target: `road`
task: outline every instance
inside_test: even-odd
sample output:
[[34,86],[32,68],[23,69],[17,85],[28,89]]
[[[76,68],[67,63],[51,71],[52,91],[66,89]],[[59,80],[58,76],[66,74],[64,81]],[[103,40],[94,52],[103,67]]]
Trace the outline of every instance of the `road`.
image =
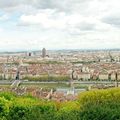
[[[29,81],[19,80],[11,80],[13,81],[5,80],[0,80],[0,84],[2,85],[6,84],[4,85],[8,84],[15,85],[15,86],[21,84],[19,83],[26,84],[58,84],[59,83],[68,84],[71,82],[60,81],[62,82],[56,82],[52,81],[48,82],[42,82],[36,81],[38,82],[33,81]],[[112,81],[78,81],[76,80],[72,83],[77,84],[84,84],[88,85],[99,84],[115,84],[115,81],[110,82]],[[120,84],[120,82],[117,83]]]
[[18,87],[21,82],[20,80],[16,80],[12,82],[14,83],[11,84],[12,88],[14,85],[14,87]]

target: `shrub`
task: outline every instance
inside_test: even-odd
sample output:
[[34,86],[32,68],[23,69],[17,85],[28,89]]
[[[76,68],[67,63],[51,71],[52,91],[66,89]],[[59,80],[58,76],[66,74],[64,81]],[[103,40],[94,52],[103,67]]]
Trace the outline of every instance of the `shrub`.
[[79,95],[77,100],[76,101],[66,102],[56,102],[52,101],[42,100],[35,98],[30,95],[22,96],[15,96],[14,94],[10,93],[4,93],[6,92],[0,93],[0,120],[46,120],[120,120],[120,89],[109,89],[107,90],[98,90],[90,91],[82,93]]
[[109,89],[107,90],[98,90],[94,91],[86,92],[80,95],[79,96],[80,112],[80,116],[81,120],[115,120],[120,119],[120,113],[119,115],[120,111],[120,89]]

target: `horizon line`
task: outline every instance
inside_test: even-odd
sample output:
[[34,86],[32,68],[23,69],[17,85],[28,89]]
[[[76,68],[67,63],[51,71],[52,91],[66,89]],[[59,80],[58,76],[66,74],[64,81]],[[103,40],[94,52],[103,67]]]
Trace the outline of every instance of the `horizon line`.
[[[95,48],[81,49],[83,48],[79,49],[73,49],[75,48],[71,49],[73,48],[69,49],[64,49],[60,48],[62,49],[45,49],[48,51],[63,51],[61,50],[70,51],[68,50],[73,51],[97,51],[104,50],[102,51],[113,50],[120,50],[120,48]],[[0,53],[12,53],[25,52],[37,52],[42,50],[42,47],[41,49],[37,49],[25,50],[0,50]],[[44,46],[44,48],[45,48],[45,47]]]

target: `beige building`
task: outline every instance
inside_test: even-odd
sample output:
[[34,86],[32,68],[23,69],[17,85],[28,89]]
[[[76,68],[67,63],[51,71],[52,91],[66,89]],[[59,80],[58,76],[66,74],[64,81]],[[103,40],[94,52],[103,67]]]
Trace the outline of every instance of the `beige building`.
[[82,73],[78,74],[78,79],[89,80],[91,76],[90,73]]
[[116,79],[115,74],[116,73],[112,73],[111,76],[111,80],[115,80]]
[[118,81],[120,81],[120,74],[118,74]]
[[102,80],[108,80],[108,73],[100,73],[99,75],[99,79]]

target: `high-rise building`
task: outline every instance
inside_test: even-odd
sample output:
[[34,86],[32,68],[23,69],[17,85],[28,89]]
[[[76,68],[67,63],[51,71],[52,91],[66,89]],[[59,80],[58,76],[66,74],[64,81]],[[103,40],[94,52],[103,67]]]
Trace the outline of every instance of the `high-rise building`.
[[44,47],[42,50],[42,56],[43,58],[46,57],[46,49]]
[[32,53],[30,52],[29,51],[28,56],[32,56]]

